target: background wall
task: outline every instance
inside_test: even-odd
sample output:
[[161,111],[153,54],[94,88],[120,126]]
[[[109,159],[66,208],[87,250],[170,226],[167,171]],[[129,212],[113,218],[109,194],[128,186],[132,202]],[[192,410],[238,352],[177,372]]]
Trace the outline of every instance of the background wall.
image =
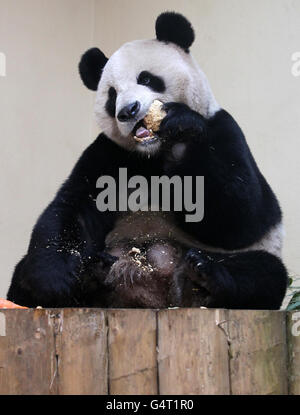
[[0,0],[0,52],[5,53],[7,61],[7,76],[0,78],[0,135],[1,139],[0,160],[1,211],[0,218],[0,297],[5,296],[14,266],[26,251],[32,228],[38,216],[54,195],[59,186],[67,176],[83,149],[95,138],[97,131],[93,117],[93,93],[83,88],[77,72],[77,66],[80,55],[91,46],[98,46],[109,56],[126,41],[141,38],[154,38],[154,20],[160,12],[167,10],[182,12],[191,20],[196,32],[196,40],[192,48],[192,52],[208,76],[218,102],[236,118],[245,133],[250,147],[262,171],[278,196],[284,213],[286,232],[284,257],[291,275],[300,275],[300,212],[298,204],[299,177],[300,167],[298,156],[300,149],[300,77],[293,77],[291,55],[300,49],[300,2],[296,0],[159,0],[110,0]]

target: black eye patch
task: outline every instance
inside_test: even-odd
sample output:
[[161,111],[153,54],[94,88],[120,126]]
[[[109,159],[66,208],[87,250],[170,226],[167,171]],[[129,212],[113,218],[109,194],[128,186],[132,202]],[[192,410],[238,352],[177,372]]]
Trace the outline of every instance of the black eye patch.
[[110,116],[114,118],[115,117],[116,107],[116,102],[117,94],[115,88],[111,87],[110,87],[108,91],[108,100],[106,101],[105,108],[107,112]]
[[154,75],[147,71],[142,71],[139,75],[137,79],[137,83],[141,85],[147,86],[155,92],[159,92],[160,93],[164,92],[166,88],[164,82],[162,78]]

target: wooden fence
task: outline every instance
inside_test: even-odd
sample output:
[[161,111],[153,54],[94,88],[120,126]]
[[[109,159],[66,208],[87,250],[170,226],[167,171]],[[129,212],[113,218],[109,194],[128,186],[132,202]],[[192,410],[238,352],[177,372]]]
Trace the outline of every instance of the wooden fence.
[[300,312],[262,311],[199,309],[168,309],[164,310],[118,309],[31,309],[27,310],[0,310],[0,394],[289,394],[300,394]]

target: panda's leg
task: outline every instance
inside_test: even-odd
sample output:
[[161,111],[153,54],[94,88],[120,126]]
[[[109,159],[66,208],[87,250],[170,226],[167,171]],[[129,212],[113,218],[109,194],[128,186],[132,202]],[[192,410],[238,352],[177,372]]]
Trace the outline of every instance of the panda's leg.
[[[232,254],[222,254],[203,251],[192,248],[187,253],[183,263],[175,275],[177,287],[177,302],[187,306],[187,302],[192,301],[192,305],[201,305],[209,307],[253,309],[279,309],[285,294],[287,286],[287,271],[280,259],[269,253],[261,250],[244,252]],[[197,303],[197,294],[199,298]]]

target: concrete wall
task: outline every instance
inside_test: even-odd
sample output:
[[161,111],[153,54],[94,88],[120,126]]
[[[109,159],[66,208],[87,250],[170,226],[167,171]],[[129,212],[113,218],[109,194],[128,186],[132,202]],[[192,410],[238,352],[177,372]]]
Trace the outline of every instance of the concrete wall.
[[292,54],[300,49],[300,2],[296,0],[169,0],[165,1],[127,0],[84,0],[0,0],[0,52],[5,53],[7,64],[6,77],[0,76],[0,135],[1,139],[0,166],[1,205],[0,228],[0,296],[5,296],[14,265],[26,251],[32,227],[41,211],[53,197],[58,187],[66,177],[83,149],[94,139],[97,132],[92,113],[93,94],[83,88],[77,73],[77,63],[82,52],[93,45],[98,46],[109,56],[123,43],[133,39],[154,37],[154,24],[156,16],[164,10],[175,10],[183,13],[191,20],[196,31],[196,40],[192,48],[192,52],[208,76],[218,102],[235,117],[245,132],[250,147],[261,169],[277,194],[283,210],[286,229],[284,257],[291,275],[300,275],[300,213],[298,199],[300,165],[297,160],[300,149],[300,78],[292,75]]

